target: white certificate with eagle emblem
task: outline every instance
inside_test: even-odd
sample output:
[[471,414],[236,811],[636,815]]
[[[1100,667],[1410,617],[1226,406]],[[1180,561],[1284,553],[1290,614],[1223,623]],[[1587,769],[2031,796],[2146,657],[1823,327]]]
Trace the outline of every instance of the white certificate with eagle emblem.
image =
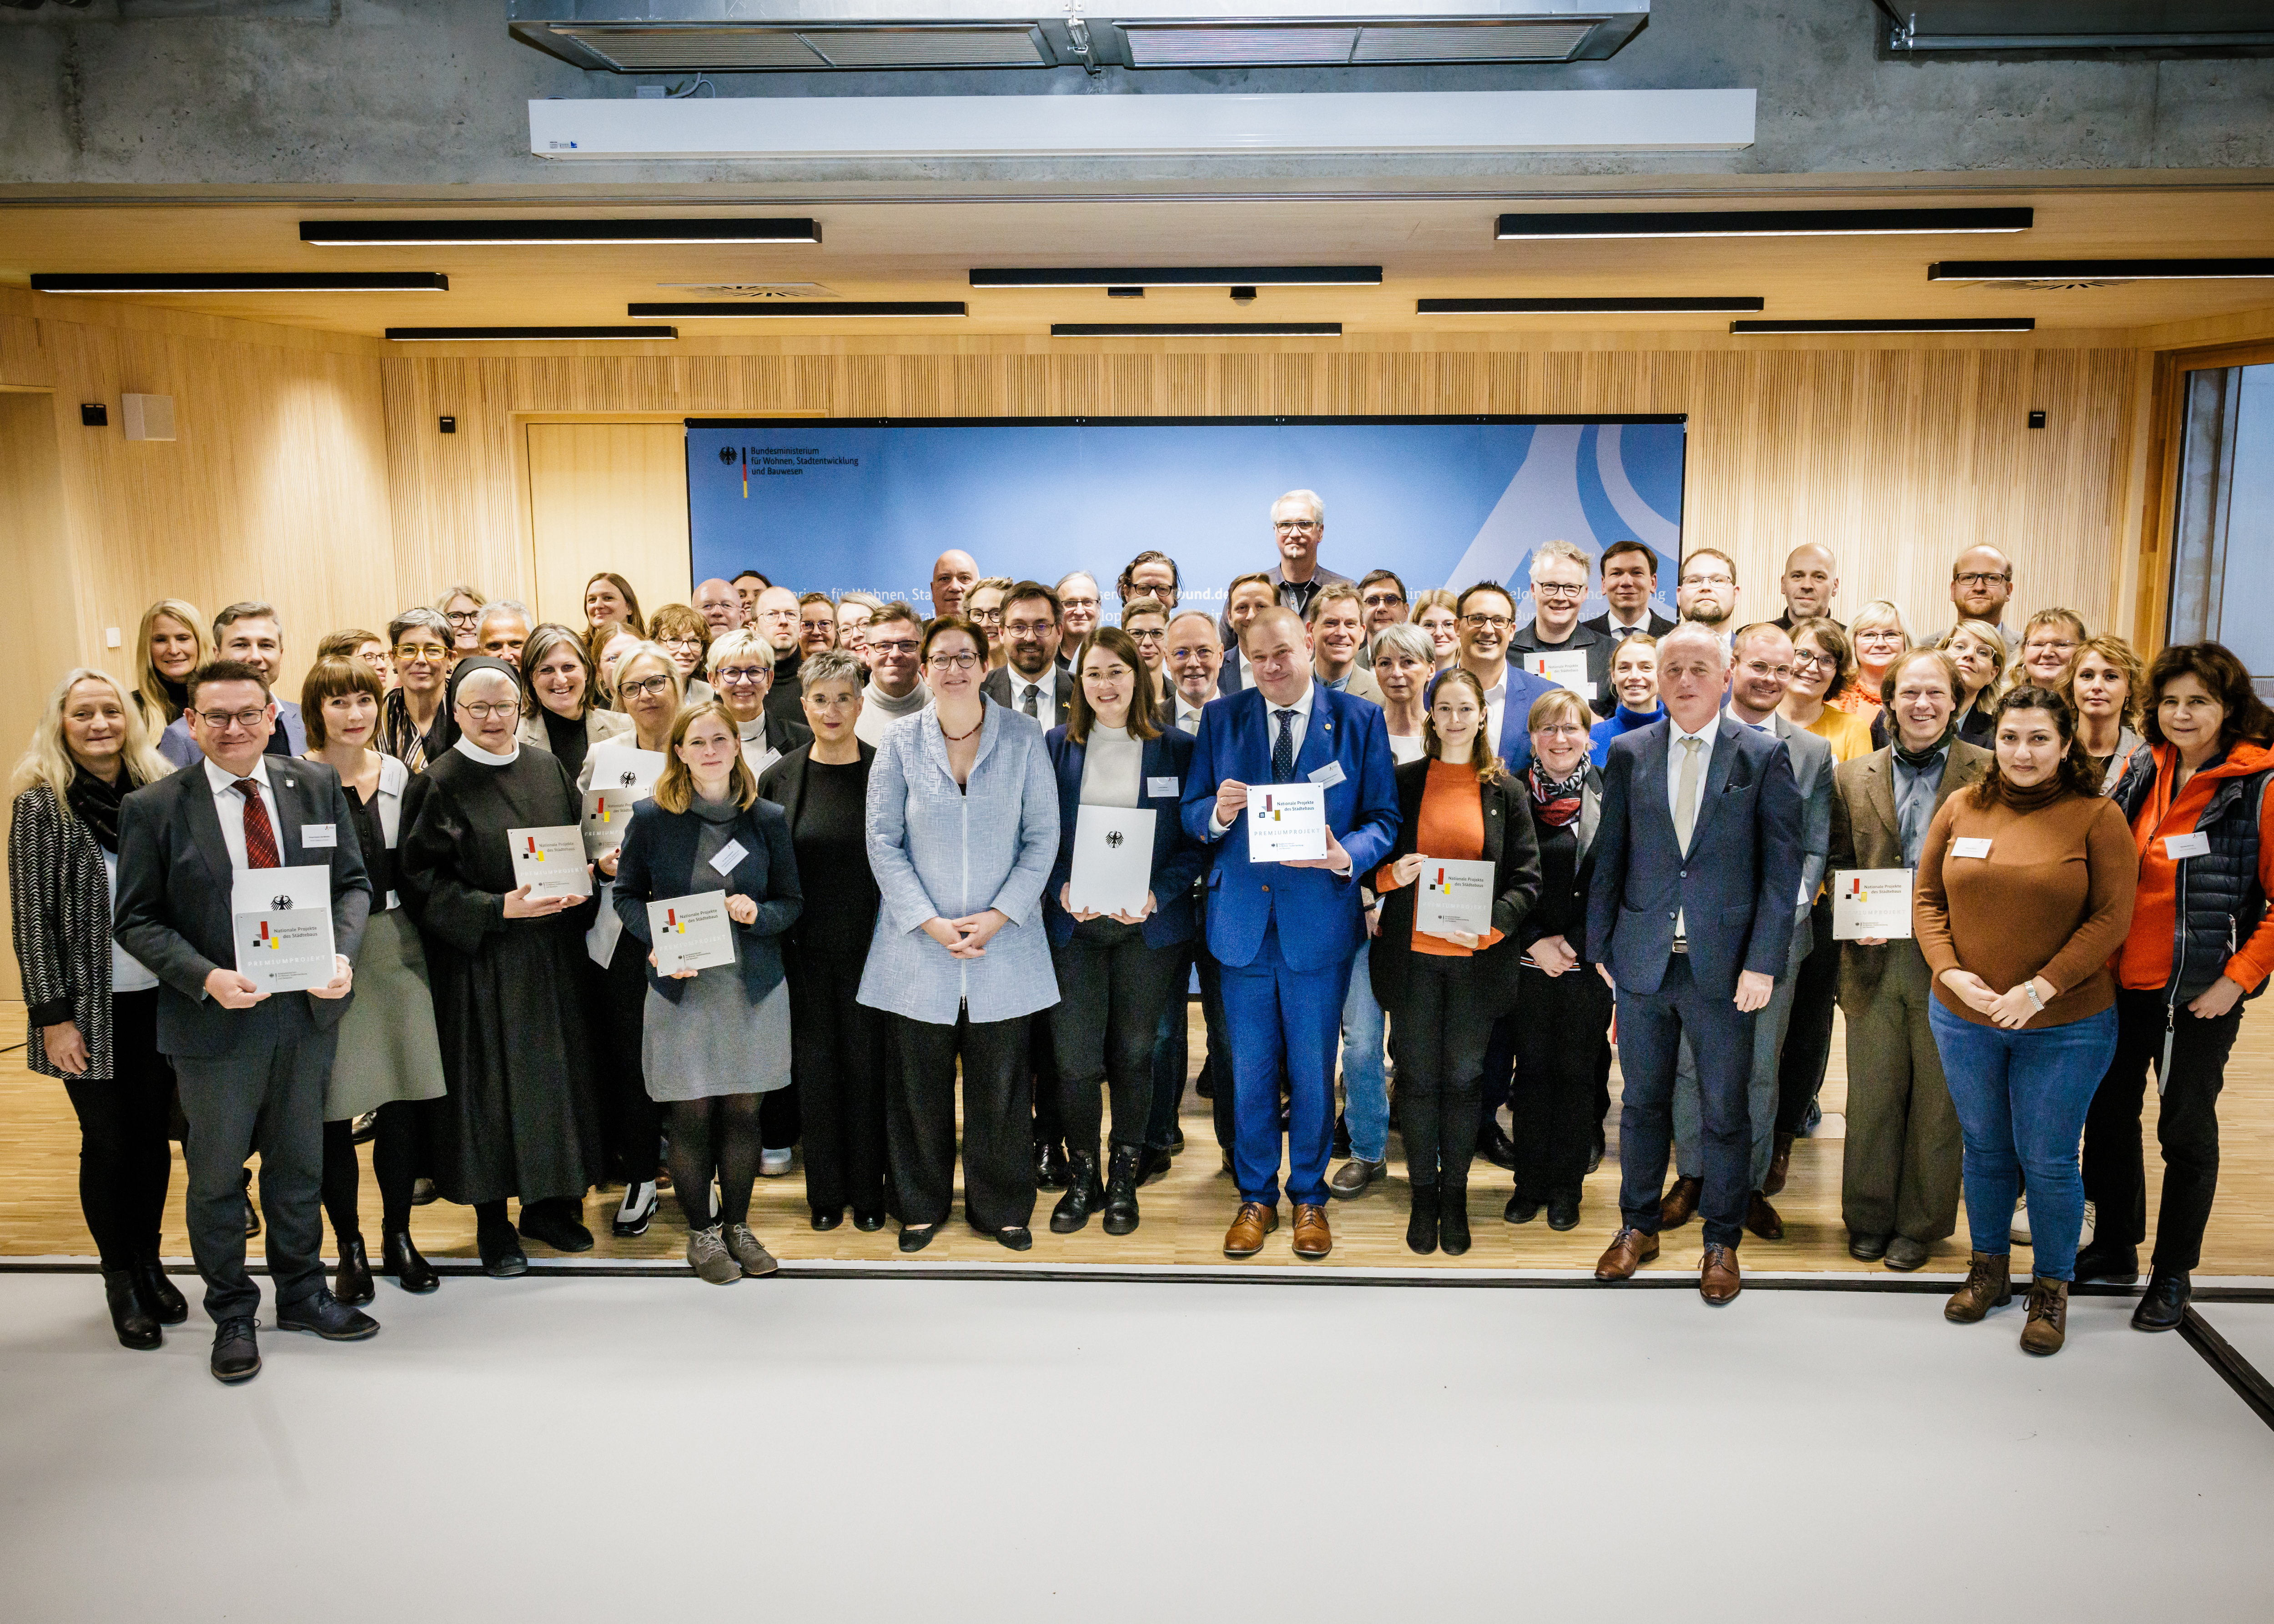
[[238,869],[232,884],[232,911],[237,971],[269,994],[329,985],[336,970],[331,912],[331,868],[324,865]]
[[1084,804],[1078,808],[1068,898],[1073,913],[1141,914],[1149,888],[1156,810]]
[[599,744],[591,748],[589,786],[582,796],[582,829],[587,857],[595,859],[621,846],[636,802],[649,797],[667,760],[664,753],[614,744]]

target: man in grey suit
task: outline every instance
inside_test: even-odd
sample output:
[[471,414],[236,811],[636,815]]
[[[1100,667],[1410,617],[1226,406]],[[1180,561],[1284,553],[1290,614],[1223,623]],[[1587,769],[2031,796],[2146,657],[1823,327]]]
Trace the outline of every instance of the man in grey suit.
[[[255,667],[267,684],[275,685],[282,675],[282,628],[276,611],[266,602],[245,600],[229,605],[217,613],[212,626],[215,658],[244,662]],[[285,756],[305,756],[308,747],[298,704],[287,699],[276,701],[277,722],[269,737],[268,753]],[[162,756],[177,768],[194,765],[201,757],[185,715],[177,718],[163,730],[157,747]]]
[[[277,711],[263,670],[245,662],[221,659],[192,673],[184,717],[200,756],[195,763],[127,797],[122,807],[114,934],[119,945],[160,978],[156,1045],[174,1064],[184,1116],[188,1232],[216,1331],[211,1370],[224,1383],[246,1380],[260,1368],[253,1324],[260,1292],[246,1273],[240,1173],[250,1153],[260,1151],[267,1252],[280,1327],[356,1341],[376,1333],[377,1322],[334,1299],[323,1282],[320,1206],[322,1109],[339,1024],[350,991],[352,959],[370,911],[371,893],[350,807],[335,772],[318,763],[267,756]],[[330,981],[305,991],[267,992],[240,970],[232,901],[237,877],[262,868],[328,868],[335,959]]]
[[[1742,725],[1767,732],[1786,743],[1803,808],[1803,866],[1791,948],[1766,1004],[1756,1019],[1747,1108],[1751,1134],[1751,1182],[1745,1227],[1763,1239],[1782,1239],[1782,1222],[1763,1190],[1774,1147],[1781,1051],[1791,1017],[1798,970],[1814,944],[1809,923],[1811,903],[1824,880],[1830,842],[1834,764],[1829,742],[1788,721],[1777,711],[1791,680],[1794,650],[1788,635],[1772,621],[1745,627],[1735,634],[1726,716]],[[1682,1046],[1673,1109],[1676,1179],[1661,1201],[1661,1230],[1681,1226],[1694,1211],[1703,1186],[1702,1109],[1694,1056],[1686,1037]]]
[[1590,954],[1615,992],[1623,1074],[1621,1228],[1595,1269],[1598,1280],[1623,1280],[1657,1254],[1679,1041],[1688,1037],[1698,1057],[1705,1127],[1701,1295],[1713,1305],[1731,1302],[1742,1288],[1736,1257],[1747,1204],[1751,1139],[1746,1102],[1755,1021],[1788,962],[1802,872],[1802,809],[1787,745],[1721,711],[1728,663],[1717,632],[1686,621],[1660,643],[1660,690],[1668,718],[1613,741],[1608,753],[1585,938]]

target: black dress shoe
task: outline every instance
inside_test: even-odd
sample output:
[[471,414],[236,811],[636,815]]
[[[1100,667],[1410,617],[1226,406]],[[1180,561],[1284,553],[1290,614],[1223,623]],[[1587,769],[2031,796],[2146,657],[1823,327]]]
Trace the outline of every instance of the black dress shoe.
[[1851,1257],[1862,1261],[1878,1261],[1885,1257],[1891,1237],[1885,1235],[1871,1235],[1851,1231],[1847,1250]]
[[2136,1248],[2124,1243],[2097,1240],[2078,1251],[2073,1278],[2075,1283],[2095,1282],[2128,1285],[2138,1282],[2139,1269]]
[[339,1244],[340,1255],[332,1294],[340,1303],[353,1306],[372,1303],[375,1297],[375,1289],[363,1238],[359,1233],[342,1238]]
[[918,1229],[903,1225],[898,1236],[898,1249],[904,1253],[911,1253],[922,1251],[930,1244],[942,1226],[935,1223]]
[[1577,1194],[1551,1196],[1547,1203],[1547,1222],[1551,1229],[1561,1232],[1575,1229],[1580,1222],[1580,1200]]
[[2146,1332],[2160,1332],[2179,1329],[2185,1319],[2191,1296],[2191,1282],[2187,1272],[2152,1271],[2150,1282],[2131,1318],[2132,1328]]
[[500,1225],[478,1229],[477,1245],[485,1273],[492,1278],[502,1279],[516,1277],[527,1274],[531,1265],[511,1225]]
[[1143,1151],[1139,1169],[1139,1183],[1142,1184],[1155,1182],[1167,1174],[1172,1167],[1173,1150],[1167,1147],[1148,1147]]
[[154,1257],[139,1260],[134,1267],[142,1297],[162,1326],[176,1326],[185,1322],[189,1310],[184,1296],[173,1286],[159,1260]]
[[1168,1147],[1169,1153],[1172,1155],[1181,1153],[1186,1147],[1186,1140],[1180,1126],[1172,1125],[1171,1135]]
[[1020,1225],[990,1232],[993,1238],[1005,1248],[1016,1252],[1023,1252],[1032,1249],[1034,1243],[1030,1229],[1027,1226]]
[[257,1375],[261,1368],[253,1318],[237,1317],[224,1320],[217,1326],[209,1364],[210,1371],[215,1379],[226,1384],[241,1383]]
[[1065,1188],[1066,1160],[1063,1147],[1056,1141],[1037,1139],[1034,1142],[1034,1156],[1037,1190],[1060,1190]]
[[1585,1173],[1593,1176],[1600,1168],[1607,1151],[1607,1140],[1604,1130],[1599,1124],[1593,1131],[1590,1153],[1585,1167]]
[[261,1221],[258,1209],[249,1191],[244,1195],[244,1234],[246,1238],[256,1237],[261,1231]]
[[874,1232],[882,1229],[886,1221],[885,1214],[879,1212],[863,1212],[856,1209],[854,1214],[853,1222],[856,1229],[864,1232]]
[[407,1229],[384,1236],[380,1273],[395,1279],[400,1289],[413,1294],[427,1294],[438,1289],[440,1279],[418,1249]]
[[811,1214],[810,1225],[815,1231],[829,1231],[840,1227],[844,1221],[845,1214],[843,1207],[825,1209],[814,1209]]
[[280,1305],[277,1314],[277,1328],[312,1335],[329,1341],[360,1341],[374,1336],[380,1329],[379,1321],[339,1300],[320,1286],[312,1296],[290,1305]]
[[163,1339],[159,1320],[142,1293],[136,1270],[132,1267],[102,1271],[107,1303],[117,1340],[123,1347],[134,1350],[151,1350],[162,1346]]
[[518,1233],[565,1253],[591,1251],[595,1242],[590,1230],[577,1219],[576,1204],[563,1199],[550,1199],[523,1205],[518,1217]]
[[1516,1149],[1509,1134],[1494,1121],[1480,1137],[1475,1153],[1501,1169],[1513,1170],[1517,1165]]
[[1523,1224],[1532,1221],[1540,1214],[1541,1203],[1532,1199],[1521,1190],[1511,1195],[1503,1210],[1504,1222],[1513,1224]]

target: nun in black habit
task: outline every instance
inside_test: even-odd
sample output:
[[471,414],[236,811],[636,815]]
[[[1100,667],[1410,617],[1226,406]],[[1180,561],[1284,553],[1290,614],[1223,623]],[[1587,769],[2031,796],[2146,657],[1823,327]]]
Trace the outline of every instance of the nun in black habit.
[[599,1143],[589,1038],[578,997],[591,885],[576,898],[530,899],[515,877],[508,831],[580,823],[581,801],[567,771],[554,756],[519,745],[515,735],[523,692],[513,666],[478,656],[463,660],[450,675],[442,715],[442,749],[406,793],[398,864],[406,902],[425,944],[448,1094],[422,1105],[426,1150],[440,1194],[477,1208],[478,1248],[486,1272],[501,1278],[525,1272],[528,1262],[505,1210],[508,1197],[520,1197],[519,1233],[561,1251],[588,1251],[593,1238],[581,1221],[582,1199],[599,1168]]

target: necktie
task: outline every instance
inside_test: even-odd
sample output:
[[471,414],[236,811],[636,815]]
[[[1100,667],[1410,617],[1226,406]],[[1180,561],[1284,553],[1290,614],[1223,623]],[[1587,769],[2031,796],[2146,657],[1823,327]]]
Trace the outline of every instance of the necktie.
[[1679,844],[1685,855],[1689,850],[1696,817],[1699,773],[1699,738],[1685,735],[1679,741],[1684,754],[1677,780],[1675,823]]
[[1026,716],[1039,719],[1037,697],[1039,686],[1030,682],[1026,688],[1020,708]]
[[1275,711],[1280,726],[1273,753],[1273,774],[1275,782],[1284,783],[1291,781],[1294,768],[1295,750],[1291,730],[1296,713],[1293,709],[1282,709]]
[[248,868],[271,868],[282,866],[274,828],[261,795],[259,782],[250,778],[235,780],[235,786],[245,798],[244,832]]

